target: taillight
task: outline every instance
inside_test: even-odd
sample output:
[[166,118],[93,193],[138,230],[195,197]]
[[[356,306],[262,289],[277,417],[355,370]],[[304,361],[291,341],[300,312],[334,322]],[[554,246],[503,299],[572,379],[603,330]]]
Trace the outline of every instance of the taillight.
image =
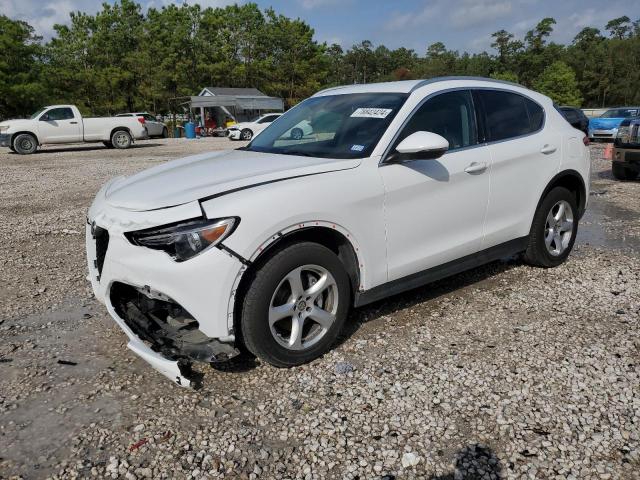
[[137,117],[137,120],[143,125],[145,124],[145,120],[144,117]]
[[585,135],[583,138],[583,143],[585,146],[589,146],[590,142],[589,137]]

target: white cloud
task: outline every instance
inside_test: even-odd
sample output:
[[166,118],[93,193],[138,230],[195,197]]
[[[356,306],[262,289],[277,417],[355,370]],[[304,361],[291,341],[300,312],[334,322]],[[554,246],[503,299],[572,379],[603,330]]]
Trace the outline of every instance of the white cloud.
[[592,8],[571,14],[568,18],[568,21],[571,26],[576,29],[581,29],[585,27],[590,26],[598,25],[601,21],[602,15],[598,15],[595,9]]
[[386,22],[384,27],[386,30],[393,31],[403,30],[409,28],[417,27],[423,25],[435,17],[439,11],[441,5],[428,5],[421,10],[417,12],[404,13],[402,14],[398,13],[394,14],[390,20]]
[[69,22],[69,15],[72,11],[95,12],[101,7],[101,0],[61,0],[44,2],[41,0],[0,0],[0,11],[11,18],[23,20],[27,22],[34,27],[36,33],[42,36],[46,39],[50,38],[54,33],[53,26],[56,24],[64,24]]
[[459,28],[464,28],[479,25],[500,18],[508,16],[512,13],[513,8],[511,0],[464,0],[461,5],[453,10],[450,15],[450,19],[453,26]]

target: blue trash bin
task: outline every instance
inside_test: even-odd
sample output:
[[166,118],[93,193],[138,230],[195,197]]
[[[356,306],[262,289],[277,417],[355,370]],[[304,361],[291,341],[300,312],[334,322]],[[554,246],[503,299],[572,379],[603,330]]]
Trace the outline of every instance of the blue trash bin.
[[195,139],[196,137],[195,123],[191,122],[188,122],[184,124],[185,136],[186,138],[191,139]]

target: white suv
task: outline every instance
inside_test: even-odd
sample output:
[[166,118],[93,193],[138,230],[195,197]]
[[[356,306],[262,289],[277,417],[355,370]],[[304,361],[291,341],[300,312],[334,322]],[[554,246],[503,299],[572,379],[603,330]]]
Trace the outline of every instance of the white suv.
[[[571,127],[557,111],[549,98],[514,84],[479,78],[452,78],[347,86],[322,91],[286,113],[241,150],[207,153],[170,162],[126,178],[115,178],[100,190],[88,214],[87,247],[91,283],[96,294],[130,339],[129,347],[178,384],[192,385],[191,361],[213,362],[230,359],[243,347],[271,365],[285,367],[307,363],[332,347],[351,309],[503,257],[521,253],[529,264],[550,268],[562,263],[570,253],[589,194],[590,160],[583,133]],[[313,134],[294,140],[289,131],[305,120],[313,126]]]

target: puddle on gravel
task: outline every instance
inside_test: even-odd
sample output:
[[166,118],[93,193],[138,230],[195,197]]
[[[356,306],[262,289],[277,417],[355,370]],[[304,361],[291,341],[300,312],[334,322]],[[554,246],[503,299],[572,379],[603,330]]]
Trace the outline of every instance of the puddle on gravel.
[[[640,237],[627,235],[624,226],[628,223],[640,223],[640,214],[634,211],[622,208],[606,200],[606,190],[599,193],[594,191],[589,200],[589,204],[584,216],[580,222],[577,240],[577,244],[611,248],[617,250],[628,249],[640,254]],[[613,221],[616,225],[611,225]]]

